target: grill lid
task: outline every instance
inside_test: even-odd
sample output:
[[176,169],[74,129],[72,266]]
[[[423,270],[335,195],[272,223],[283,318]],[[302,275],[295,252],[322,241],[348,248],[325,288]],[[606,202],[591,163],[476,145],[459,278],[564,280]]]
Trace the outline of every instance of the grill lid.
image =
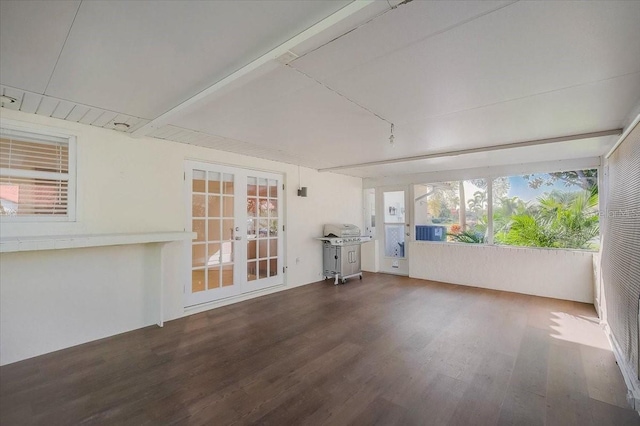
[[323,233],[325,237],[356,237],[361,235],[360,229],[356,226],[352,224],[325,224]]

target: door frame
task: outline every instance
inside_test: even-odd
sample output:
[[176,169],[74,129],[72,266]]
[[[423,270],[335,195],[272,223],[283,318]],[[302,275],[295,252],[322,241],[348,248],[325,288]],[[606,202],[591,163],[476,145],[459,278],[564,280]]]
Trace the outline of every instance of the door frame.
[[[411,201],[413,198],[413,189],[412,185],[395,185],[391,186],[376,187],[376,228],[377,238],[380,242],[378,253],[379,267],[379,272],[405,276],[409,276],[409,268],[410,242],[414,239],[413,220],[413,205]],[[389,257],[385,255],[386,233],[386,225],[384,211],[384,192],[404,191],[405,195],[404,199],[405,209],[405,227],[404,231],[405,237],[404,254],[404,258]],[[398,261],[398,267],[393,266],[393,260]]]
[[[192,242],[185,244],[184,255],[184,263],[185,267],[183,291],[183,307],[187,309],[204,304],[218,303],[225,300],[242,297],[249,293],[273,289],[274,287],[286,285],[286,249],[284,228],[286,224],[285,209],[286,198],[285,185],[286,174],[282,172],[277,172],[250,168],[233,165],[186,158],[183,165],[184,171],[183,193],[185,210],[184,215],[185,231],[192,227],[192,171],[199,168],[209,171],[214,168],[216,172],[233,174],[235,185],[239,182],[239,176],[242,180],[240,192],[234,184],[234,227],[240,227],[239,234],[242,238],[234,243],[234,285],[218,288],[216,298],[211,298],[206,288],[204,292],[192,293],[191,289],[192,253]],[[250,176],[264,177],[268,179],[274,178],[279,181],[278,213],[279,227],[278,249],[279,273],[275,276],[261,280],[247,281],[247,223],[246,205],[247,195],[246,178]]]

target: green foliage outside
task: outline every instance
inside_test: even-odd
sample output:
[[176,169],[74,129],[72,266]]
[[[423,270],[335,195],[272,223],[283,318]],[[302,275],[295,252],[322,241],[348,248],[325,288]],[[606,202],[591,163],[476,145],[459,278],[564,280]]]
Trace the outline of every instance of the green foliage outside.
[[[597,186],[589,191],[571,192],[552,191],[538,198],[538,204],[528,207],[524,202],[509,212],[503,207],[494,211],[495,243],[522,246],[580,249],[597,249],[597,237],[599,233],[598,200]],[[504,206],[509,204],[509,208],[514,207],[506,202]]]
[[[528,175],[523,177],[529,181],[529,187],[536,189],[542,186],[556,186],[559,181],[566,187],[580,188],[580,191],[562,191],[554,189],[537,198],[537,203],[528,203],[517,197],[508,197],[509,181],[505,178],[494,181],[494,198],[493,215],[494,243],[499,244],[530,247],[540,247],[596,250],[598,246],[599,225],[598,204],[597,169],[566,172],[550,173],[545,177]],[[448,233],[449,241],[477,244],[485,243],[487,239],[487,201],[486,192],[477,191],[467,202],[467,215],[476,218],[464,229],[459,229]],[[479,180],[474,185],[481,187],[483,181]]]
[[477,230],[468,230],[463,232],[457,233],[449,233],[448,235],[452,241],[457,242],[477,244],[482,244],[486,242],[485,235]]

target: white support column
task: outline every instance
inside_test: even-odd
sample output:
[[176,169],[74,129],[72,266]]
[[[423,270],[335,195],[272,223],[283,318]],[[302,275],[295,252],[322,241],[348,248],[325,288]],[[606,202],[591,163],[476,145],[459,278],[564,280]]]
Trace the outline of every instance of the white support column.
[[159,298],[158,304],[159,308],[159,319],[157,324],[159,327],[163,327],[164,315],[164,300],[165,278],[165,262],[164,257],[166,244],[160,244],[157,256],[159,260],[159,266],[157,269],[160,275],[158,280],[159,292],[158,298]]
[[486,243],[490,245],[494,245],[494,238],[493,215],[493,178],[487,178],[487,238]]

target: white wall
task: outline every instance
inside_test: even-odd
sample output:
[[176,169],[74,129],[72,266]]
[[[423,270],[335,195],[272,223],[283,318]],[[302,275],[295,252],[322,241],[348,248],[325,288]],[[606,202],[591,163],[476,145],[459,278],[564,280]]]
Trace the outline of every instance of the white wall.
[[361,268],[363,271],[374,272],[379,272],[379,240],[372,240],[362,244],[361,249]]
[[411,242],[410,277],[464,285],[590,303],[594,303],[593,252],[578,251],[490,246],[429,242]]
[[[308,187],[308,198],[297,197],[298,167],[291,165],[189,145],[148,138],[135,139],[118,132],[4,109],[0,111],[3,119],[18,120],[36,128],[46,126],[77,135],[77,221],[72,223],[26,224],[0,223],[0,237],[15,236],[172,231],[183,231],[185,217],[183,172],[185,158],[283,173],[286,177],[285,208],[287,230],[285,240],[287,272],[285,289],[322,279],[322,245],[313,238],[321,235],[323,224],[330,222],[362,224],[362,179],[302,168],[302,184]],[[154,267],[148,252],[157,250],[151,244],[129,249],[137,252],[125,262],[114,261],[113,248],[99,248],[44,252],[2,254],[0,258],[2,296],[0,302],[2,325],[0,340],[0,363],[4,364],[64,347],[145,326],[156,322],[145,313],[140,294],[147,296],[146,268]],[[169,320],[184,316],[182,292],[189,265],[184,263],[184,250],[188,243],[167,244],[164,254],[165,263],[164,318]],[[113,319],[88,308],[97,304],[115,309],[125,320],[101,328],[96,324]],[[99,282],[113,291],[102,294],[98,290],[74,291],[81,283],[91,283],[96,270],[102,274]],[[36,327],[23,328],[17,318],[27,318],[33,323],[48,322],[48,331]],[[61,297],[49,298],[50,289],[56,289]],[[49,329],[61,330],[52,339]],[[43,304],[49,304],[48,310],[42,311]],[[61,344],[52,346],[50,339]],[[139,301],[122,304],[123,300]]]
[[158,262],[151,258],[153,251],[143,245],[131,245],[67,250],[57,250],[2,254],[0,273],[0,335],[2,363],[8,363],[152,324],[158,321],[157,276],[152,266]]

